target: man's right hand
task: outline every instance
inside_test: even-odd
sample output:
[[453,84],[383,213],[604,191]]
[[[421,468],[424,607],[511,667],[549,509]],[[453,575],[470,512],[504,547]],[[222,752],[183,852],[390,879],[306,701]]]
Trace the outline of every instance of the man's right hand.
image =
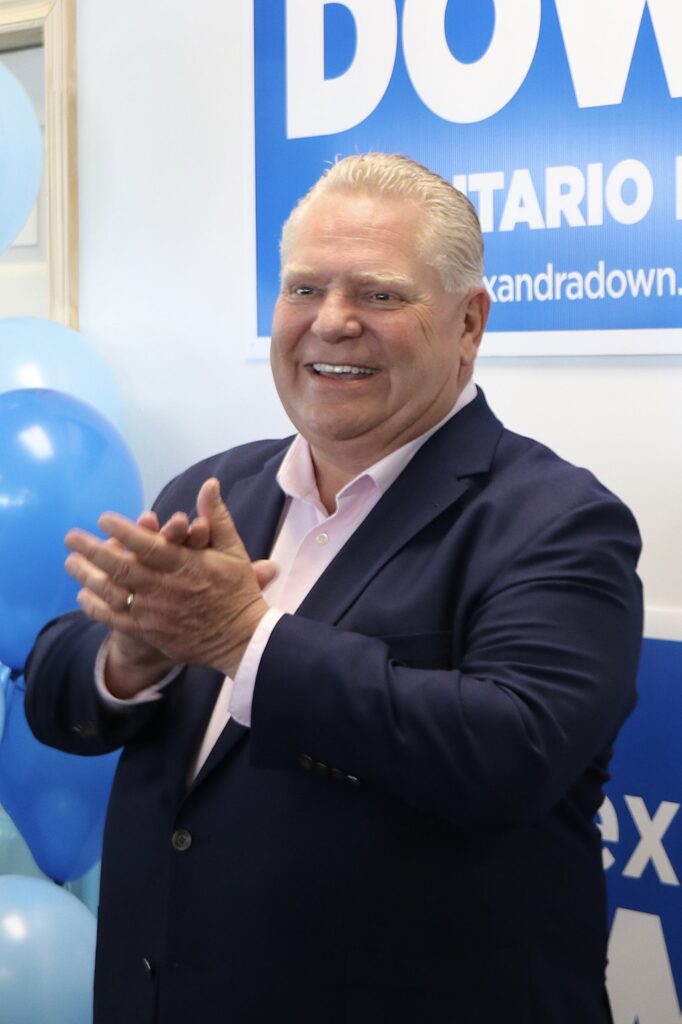
[[[175,662],[146,641],[117,629],[112,629],[105,665],[105,681],[110,693],[120,699],[129,699],[142,690],[157,683],[176,666]],[[196,550],[209,547],[211,543],[211,531],[208,506],[204,509],[205,500],[203,491],[199,491],[197,505],[197,516],[191,523],[185,512],[176,512],[161,526],[155,511],[144,511],[136,522],[146,529],[160,534],[168,543]],[[261,590],[275,577],[277,569],[272,561],[264,559],[253,562],[252,567]],[[105,544],[123,552],[122,545],[110,538]]]

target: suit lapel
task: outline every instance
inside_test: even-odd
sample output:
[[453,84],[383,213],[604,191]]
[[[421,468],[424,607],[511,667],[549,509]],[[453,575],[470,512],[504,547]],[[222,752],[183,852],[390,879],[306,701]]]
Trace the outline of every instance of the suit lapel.
[[[179,801],[186,797],[214,766],[249,731],[230,719],[197,776],[187,788],[187,773],[204,735],[224,680],[222,674],[214,670],[194,667],[186,671],[183,678],[177,681],[169,697],[172,702],[179,702],[182,709],[181,722],[170,729],[166,761],[166,771],[169,788]],[[221,480],[223,495],[244,544],[252,560],[268,557],[283,507],[283,494],[276,481],[276,474],[287,447],[286,442],[282,450],[266,462],[259,472],[250,477],[239,480],[230,488]],[[172,705],[170,711],[171,722],[175,721]]]
[[223,729],[196,777],[191,783],[187,790],[186,796],[193,791],[213,769],[249,732],[248,728],[237,723],[234,719],[230,718]]
[[217,672],[209,669],[187,668],[181,678],[170,684],[169,691],[165,698],[169,703],[167,714],[167,737],[165,753],[166,778],[169,790],[174,796],[176,803],[180,801],[185,793],[189,766],[199,747],[224,678]]
[[274,537],[282,512],[284,501],[284,495],[276,481],[276,474],[287,449],[286,445],[283,450],[268,460],[257,474],[236,481],[224,496],[225,501],[234,521],[241,538],[252,560],[269,557]]

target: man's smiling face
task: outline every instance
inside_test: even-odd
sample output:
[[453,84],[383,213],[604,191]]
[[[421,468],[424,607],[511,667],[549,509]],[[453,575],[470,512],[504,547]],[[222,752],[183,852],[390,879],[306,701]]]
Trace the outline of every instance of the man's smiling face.
[[419,257],[417,248],[425,213],[413,201],[359,193],[335,193],[313,200],[303,214],[283,263],[281,292],[275,307],[272,332],[271,364],[278,393],[291,420],[316,453],[341,465],[355,465],[358,472],[436,424],[452,407],[471,371],[483,324],[473,322],[471,293],[445,293],[439,274]]

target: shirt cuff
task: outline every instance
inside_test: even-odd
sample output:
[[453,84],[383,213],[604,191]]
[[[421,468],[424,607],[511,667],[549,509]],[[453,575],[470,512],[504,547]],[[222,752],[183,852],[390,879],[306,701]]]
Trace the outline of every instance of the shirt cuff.
[[105,666],[111,639],[110,635],[100,646],[95,662],[94,673],[95,687],[105,704],[112,708],[122,708],[135,704],[147,703],[161,699],[163,695],[161,691],[182,671],[182,666],[174,667],[158,682],[138,692],[133,696],[127,699],[121,699],[112,695],[107,688],[105,680]]
[[240,725],[251,727],[251,712],[256,679],[261,659],[273,630],[285,612],[275,608],[270,608],[260,621],[246,649],[234,678],[229,701],[229,713]]

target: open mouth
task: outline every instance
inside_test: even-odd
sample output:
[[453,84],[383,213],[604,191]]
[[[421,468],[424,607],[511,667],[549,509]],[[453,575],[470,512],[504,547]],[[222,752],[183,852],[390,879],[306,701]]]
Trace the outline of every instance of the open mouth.
[[350,364],[335,364],[316,362],[309,365],[317,375],[338,379],[357,379],[371,377],[377,373],[377,369]]

